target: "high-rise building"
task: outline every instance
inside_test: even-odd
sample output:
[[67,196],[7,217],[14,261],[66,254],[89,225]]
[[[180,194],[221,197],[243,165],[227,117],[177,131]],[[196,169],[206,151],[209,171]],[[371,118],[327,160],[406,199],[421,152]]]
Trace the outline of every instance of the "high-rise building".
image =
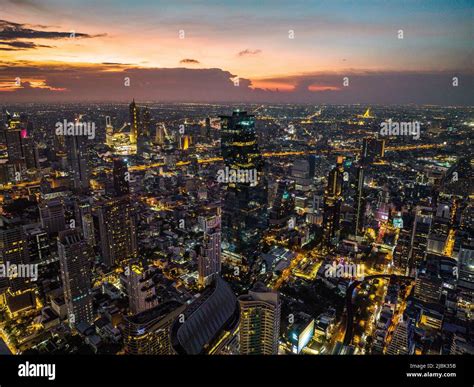
[[119,158],[115,158],[113,162],[113,180],[115,195],[118,196],[128,195],[130,191],[129,186],[129,174],[127,165],[124,160]]
[[419,274],[415,282],[415,298],[426,303],[436,303],[440,300],[443,282],[441,277],[440,277],[434,273]]
[[77,222],[77,226],[81,229],[84,240],[92,247],[96,245],[96,240],[95,236],[94,223],[92,211],[92,206],[88,199],[83,200],[77,200],[74,207],[75,213],[75,217]]
[[66,136],[66,142],[67,158],[73,182],[73,189],[80,191],[89,191],[89,177],[90,179],[88,163],[88,136],[75,135],[73,136]]
[[95,212],[96,218],[96,230],[98,230],[99,242],[103,262],[107,267],[111,267],[127,259],[135,258],[137,255],[137,244],[135,218],[132,206],[127,196],[123,196],[106,200],[98,204]]
[[139,135],[140,135],[139,130],[139,120],[140,122],[139,114],[139,110],[135,103],[134,98],[132,102],[129,106],[129,110],[130,130],[130,143],[133,144],[137,144],[137,140]]
[[411,246],[412,244],[411,252],[410,256],[411,256],[410,268],[414,267],[418,264],[425,259],[428,243],[428,238],[430,231],[432,220],[431,208],[425,207],[416,207],[416,213],[413,228],[412,239]]
[[457,282],[458,300],[458,307],[464,316],[462,317],[468,321],[472,321],[474,308],[474,242],[467,242],[462,245],[459,251],[458,258],[458,268],[457,266],[458,274]]
[[337,244],[340,231],[341,206],[343,201],[342,193],[343,175],[344,172],[343,167],[343,156],[337,156],[337,164],[331,171],[328,178],[328,183],[324,195],[323,235],[323,243],[328,248],[333,245]]
[[152,118],[151,120],[151,115],[150,110],[146,107],[144,108],[143,109],[141,116],[140,114],[141,124],[141,128],[139,135],[142,137],[148,138],[150,135],[150,129]]
[[63,286],[65,304],[66,304],[69,322],[72,326],[81,322],[92,323],[94,316],[93,303],[93,299],[91,291],[91,272],[90,267],[93,257],[93,253],[90,246],[84,240],[80,234],[76,229],[59,232],[58,249],[61,275]]
[[311,171],[311,167],[310,158],[304,159],[297,159],[293,164],[291,175],[293,180],[295,181],[295,188],[303,191],[307,191],[311,188],[312,180]]
[[145,311],[154,307],[158,304],[158,299],[156,295],[155,285],[152,278],[152,273],[139,264],[131,264],[126,268],[125,275],[122,276],[129,301],[129,305],[130,313],[134,315]]
[[[27,264],[29,260],[27,241],[22,225],[19,219],[9,219],[3,216],[0,216],[0,264],[5,265],[18,265]],[[4,277],[0,277],[0,296],[8,287],[13,293],[24,289],[27,287],[27,279],[19,276],[10,275],[9,273]]]
[[263,175],[263,160],[258,147],[255,126],[255,118],[243,111],[236,111],[230,116],[221,116],[221,150],[224,161],[226,167],[237,172],[254,171],[257,176],[256,182],[230,182],[223,185],[224,193],[222,221],[223,231],[223,249],[242,256],[245,267],[252,268],[254,262],[259,253],[261,239],[267,224],[267,182]]
[[40,267],[47,264],[52,262],[54,259],[51,255],[52,248],[50,239],[47,233],[41,226],[39,223],[33,223],[24,226],[24,230],[26,237],[28,245],[28,249],[29,261],[33,264],[38,264]]
[[413,334],[413,330],[409,319],[405,321],[400,320],[396,326],[391,340],[387,348],[386,354],[393,355],[409,355],[413,354],[414,349]]
[[238,346],[239,310],[237,300],[229,285],[220,276],[215,276],[211,285],[181,313],[174,323],[171,330],[171,340],[174,351],[178,354],[238,354]]
[[258,282],[253,289],[246,295],[242,295],[238,299],[240,307],[240,325],[239,329],[240,345],[240,354],[273,355],[278,354],[278,347],[280,327],[280,321],[281,307],[278,293],[266,288]]
[[132,316],[126,316],[124,319],[124,335],[125,353],[132,355],[169,355],[174,354],[170,334],[172,325],[185,308],[185,306],[176,301],[169,301],[153,308]]
[[474,171],[471,165],[471,157],[467,156],[468,157],[460,157],[458,161],[447,170],[440,183],[442,188],[442,191],[451,194],[467,197],[474,191]]
[[154,142],[159,145],[163,145],[165,142],[165,130],[163,126],[163,124],[157,123],[155,127],[156,129]]
[[23,139],[23,151],[25,159],[26,168],[29,169],[38,169],[40,166],[38,148],[31,137],[28,137]]
[[291,216],[294,215],[294,211],[295,203],[293,191],[294,189],[294,182],[290,180],[279,180],[277,183],[276,193],[274,201],[271,209],[269,215],[269,224],[272,229],[276,230],[280,230],[288,228],[288,222]]
[[368,138],[364,138],[363,143],[361,159],[362,163],[366,165],[383,159],[385,152],[385,139]]
[[396,246],[394,250],[393,257],[395,265],[403,274],[408,275],[410,260],[411,241],[412,231],[405,229],[401,229],[399,233]]
[[39,205],[39,211],[41,223],[43,228],[47,231],[49,235],[54,235],[61,231],[65,230],[66,228],[65,211],[63,203],[60,198],[51,199],[42,201]]
[[108,146],[112,146],[113,145],[113,141],[114,129],[111,122],[111,118],[110,116],[106,116],[106,143]]
[[7,111],[7,127],[5,132],[5,136],[8,155],[8,163],[10,167],[9,178],[10,181],[18,181],[22,179],[26,166],[23,142],[23,138],[26,132],[22,128],[20,117],[16,112],[12,116]]
[[212,139],[211,126],[211,122],[210,117],[206,117],[205,121],[205,125],[201,127],[201,137],[206,140],[208,140],[208,141]]
[[209,284],[214,276],[220,274],[221,268],[221,217],[220,210],[218,207],[217,214],[210,216],[200,216],[198,220],[201,229],[203,233],[202,245],[198,254],[198,279],[200,286],[205,286]]
[[353,235],[358,236],[362,234],[364,228],[365,208],[366,203],[365,199],[364,184],[364,169],[362,166],[358,166],[357,173],[356,190],[354,207],[355,207],[354,223]]

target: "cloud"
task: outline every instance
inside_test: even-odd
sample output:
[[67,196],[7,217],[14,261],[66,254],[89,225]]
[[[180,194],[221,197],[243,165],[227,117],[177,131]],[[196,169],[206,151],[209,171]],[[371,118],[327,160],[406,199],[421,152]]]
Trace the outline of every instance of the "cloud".
[[17,41],[0,41],[0,46],[9,46],[7,47],[0,47],[1,52],[2,51],[14,51],[19,50],[34,49],[42,47],[43,48],[51,48],[52,46],[36,44],[37,43],[26,41],[19,41],[15,40]]
[[[31,26],[27,24],[16,23],[4,20],[0,20],[0,39],[6,40],[29,39],[57,39],[70,38],[72,32],[46,31],[42,31],[37,29],[27,28]],[[75,32],[75,38],[92,38],[96,37],[105,36],[106,34],[95,35],[91,35],[84,33]]]
[[[128,66],[121,64],[72,64],[60,63],[56,64],[21,61],[15,62],[0,62],[0,103],[27,102],[128,101],[133,98],[144,101],[189,102],[246,102],[338,104],[403,104],[474,105],[474,97],[471,91],[474,86],[474,74],[465,72],[453,73],[448,71],[432,72],[363,71],[348,70],[343,73],[327,72],[318,72],[252,80],[239,76],[239,85],[235,86],[232,80],[239,75],[217,68],[198,69],[186,68],[143,68]],[[461,81],[458,87],[452,87],[452,76],[458,76]],[[22,78],[22,87],[18,88],[13,85],[15,77]],[[343,86],[343,77],[349,77],[349,87]],[[130,78],[130,86],[125,86],[125,77]],[[24,88],[23,80],[30,82]]]
[[200,64],[200,62],[198,60],[186,58],[184,59],[183,59],[178,63],[187,64]]
[[259,49],[253,50],[246,49],[244,50],[239,52],[238,55],[238,56],[242,57],[243,56],[251,56],[260,54],[263,51]]

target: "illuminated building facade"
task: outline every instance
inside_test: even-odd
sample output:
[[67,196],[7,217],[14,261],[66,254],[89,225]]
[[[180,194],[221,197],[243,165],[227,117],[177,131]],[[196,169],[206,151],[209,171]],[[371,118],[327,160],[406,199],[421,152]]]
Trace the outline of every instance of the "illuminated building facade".
[[220,209],[218,209],[216,215],[208,217],[204,216],[199,218],[199,223],[203,233],[203,238],[198,257],[198,279],[200,286],[205,286],[209,284],[215,274],[219,274],[221,270],[221,222]]
[[125,275],[122,277],[125,283],[125,287],[129,300],[129,305],[130,313],[134,315],[145,311],[154,307],[158,304],[158,300],[156,296],[155,287],[152,277],[152,273],[141,265],[137,264],[131,264],[126,268]]
[[137,144],[137,140],[139,135],[139,110],[135,103],[134,98],[132,102],[129,106],[129,110],[130,130],[130,144],[135,145]]
[[174,353],[171,343],[170,330],[173,323],[183,311],[185,307],[176,301],[169,301],[132,316],[126,316],[124,319],[124,335],[125,353],[132,355],[170,355]]
[[417,207],[416,212],[413,229],[411,246],[411,260],[410,265],[416,265],[425,259],[428,243],[428,235],[429,237],[432,221],[432,217],[431,208],[425,207]]
[[282,230],[288,227],[288,222],[290,218],[294,213],[295,202],[293,193],[294,187],[294,182],[289,180],[279,180],[277,183],[276,195],[273,204],[269,214],[269,224],[272,229],[277,230]]
[[245,182],[229,183],[224,185],[223,213],[222,217],[223,227],[223,248],[241,256],[250,268],[259,252],[263,231],[267,224],[267,185],[266,180],[263,176],[263,160],[258,147],[255,126],[255,118],[242,111],[236,111],[230,116],[221,116],[221,152],[226,167],[237,171],[246,170],[257,170],[257,184]]
[[84,240],[77,230],[71,229],[59,233],[58,248],[58,252],[60,263],[60,267],[64,296],[70,325],[75,325],[81,322],[92,323],[94,316],[93,303],[93,299],[91,291],[91,272],[90,268],[93,258],[93,253],[90,246]]
[[344,171],[343,166],[343,156],[337,156],[337,164],[331,171],[329,175],[328,182],[324,195],[324,205],[323,228],[323,243],[328,248],[333,245],[337,244],[339,236],[340,228],[341,207],[343,200],[342,193],[343,175]]
[[89,179],[90,177],[88,165],[88,140],[87,136],[80,136],[77,135],[73,136],[66,136],[66,142],[67,158],[70,170],[72,176],[73,188],[78,191],[87,191],[89,188]]
[[[0,219],[0,264],[5,265],[10,264],[21,265],[29,262],[27,239],[23,228],[17,219],[11,219],[1,216]],[[8,275],[0,277],[0,295],[9,288],[14,293],[22,290],[27,287],[27,279],[19,277],[11,277]]]
[[278,344],[280,329],[280,322],[281,306],[278,292],[271,291],[258,282],[253,289],[246,295],[243,295],[238,298],[241,316],[240,321],[239,335],[240,339],[240,354],[251,355],[249,354],[262,355],[274,355],[278,354]]
[[113,175],[114,195],[119,196],[127,195],[130,193],[129,182],[129,177],[128,168],[126,163],[123,159],[119,158],[114,158],[113,165]]
[[364,138],[363,141],[362,153],[361,157],[364,163],[368,164],[379,161],[383,159],[385,154],[385,139],[368,138]]
[[53,199],[45,200],[40,203],[39,207],[39,211],[41,223],[43,228],[51,235],[56,235],[60,231],[65,230],[66,226],[65,214],[65,210],[63,202],[61,198],[55,198]]
[[96,226],[100,241],[100,248],[103,262],[107,267],[111,267],[125,260],[137,257],[137,247],[136,228],[133,210],[131,203],[127,196],[126,196],[106,200],[98,205],[95,212],[96,218]]

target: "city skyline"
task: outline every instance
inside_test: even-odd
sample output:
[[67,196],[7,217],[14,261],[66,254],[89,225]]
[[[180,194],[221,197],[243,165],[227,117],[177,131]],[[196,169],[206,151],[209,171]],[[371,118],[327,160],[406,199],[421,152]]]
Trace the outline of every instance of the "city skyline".
[[0,383],[123,384],[139,385],[152,379],[155,384],[296,384],[398,385],[472,382],[468,360],[474,353],[474,134],[473,2],[468,0],[319,0],[315,1],[121,0],[0,0]]

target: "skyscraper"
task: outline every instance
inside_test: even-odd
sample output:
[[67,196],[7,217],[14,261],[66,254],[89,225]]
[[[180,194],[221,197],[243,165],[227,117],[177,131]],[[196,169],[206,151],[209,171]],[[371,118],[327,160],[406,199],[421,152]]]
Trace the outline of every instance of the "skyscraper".
[[39,210],[40,218],[42,226],[50,235],[54,235],[61,231],[65,230],[66,228],[65,211],[63,203],[60,198],[53,198],[55,199],[46,200],[42,201],[39,205]]
[[158,300],[156,296],[155,288],[151,273],[150,271],[145,269],[142,265],[136,264],[131,264],[126,269],[124,278],[126,291],[129,299],[129,308],[131,314],[138,314],[154,307],[158,304]]
[[270,355],[274,355],[278,354],[278,346],[280,326],[280,321],[281,307],[278,293],[266,288],[258,282],[253,289],[247,295],[243,295],[238,298],[240,309],[240,326],[239,330],[240,342],[240,354]]
[[118,196],[128,195],[130,191],[129,186],[129,177],[128,168],[126,163],[123,159],[119,158],[114,158],[113,165],[113,180],[115,195]]
[[67,308],[69,323],[73,325],[83,322],[92,323],[94,316],[91,288],[91,275],[90,266],[93,258],[93,254],[90,247],[84,240],[76,229],[59,232],[58,250],[65,303]]
[[[3,216],[0,216],[0,264],[5,265],[19,265],[28,263],[29,259],[28,252],[27,239],[21,223],[18,219],[9,219]],[[8,272],[5,277],[0,277],[0,294],[3,294],[2,289],[5,290],[9,287],[12,292],[23,290],[26,286],[26,282],[25,278],[10,276]]]
[[92,212],[92,205],[86,200],[81,201],[75,201],[75,216],[78,223],[78,227],[80,227],[85,241],[92,247],[96,245],[96,241],[95,234],[93,217]]
[[281,230],[287,228],[289,219],[293,215],[294,211],[295,202],[293,193],[294,186],[294,182],[290,180],[279,180],[277,183],[276,195],[269,215],[269,224],[272,229],[277,230]]
[[221,150],[225,165],[229,169],[237,171],[257,171],[257,182],[243,182],[227,183],[223,185],[224,193],[222,222],[223,222],[223,248],[241,256],[245,266],[251,268],[259,252],[262,235],[267,223],[267,182],[263,175],[263,160],[258,147],[254,117],[242,111],[236,111],[230,116],[221,116]]
[[110,116],[106,116],[106,143],[108,146],[112,146],[113,144],[113,139],[114,129],[111,122],[111,118]]
[[111,267],[127,259],[135,258],[137,255],[137,245],[135,220],[131,203],[127,196],[108,199],[97,205],[96,212],[96,228],[98,231],[100,248],[103,262],[107,267]]
[[324,195],[323,233],[323,244],[328,248],[338,242],[340,227],[341,207],[343,199],[342,195],[343,173],[343,156],[337,156],[337,164],[331,171],[328,178],[328,183]]
[[169,301],[153,308],[132,316],[126,316],[124,319],[124,335],[125,353],[132,355],[170,355],[174,353],[171,343],[170,333],[172,325],[185,308],[185,306],[176,301]]
[[130,130],[130,143],[132,144],[136,144],[139,134],[139,110],[135,103],[134,98],[132,102],[129,106],[129,110]]
[[198,279],[200,286],[205,286],[209,284],[214,275],[218,275],[221,270],[221,218],[220,209],[217,209],[217,214],[210,216],[203,216],[199,217],[199,224],[203,234],[202,244],[198,256]]
[[10,173],[9,180],[14,181],[19,181],[22,177],[24,170],[26,167],[23,143],[21,123],[19,115],[15,113],[11,116],[7,111],[7,127],[5,134],[8,156],[8,162],[11,171]]
[[395,265],[403,274],[408,275],[409,264],[410,262],[411,238],[411,231],[406,229],[401,229],[397,240],[397,244],[394,251],[393,256],[394,261]]
[[409,355],[413,354],[414,349],[413,334],[413,329],[409,320],[404,321],[400,320],[397,324],[391,340],[387,348],[386,353],[390,355]]
[[363,145],[361,158],[362,162],[366,165],[380,160],[384,157],[385,151],[385,139],[367,138],[363,138]]
[[310,158],[300,159],[296,160],[293,164],[292,171],[292,177],[295,181],[295,185],[296,189],[304,191],[308,191],[311,187],[312,180],[311,171],[311,167]]
[[73,185],[73,189],[80,191],[87,191],[89,188],[89,182],[88,153],[88,136],[73,135],[75,136],[65,136],[66,138],[67,159],[72,177]]
[[365,204],[364,181],[364,168],[360,165],[357,170],[356,192],[355,197],[355,201],[354,205],[355,205],[354,225],[353,234],[357,236],[361,235],[364,227]]
[[427,207],[416,207],[416,213],[413,228],[411,245],[410,262],[410,269],[414,267],[418,264],[425,259],[428,243],[428,237],[431,229],[432,217],[431,208]]

